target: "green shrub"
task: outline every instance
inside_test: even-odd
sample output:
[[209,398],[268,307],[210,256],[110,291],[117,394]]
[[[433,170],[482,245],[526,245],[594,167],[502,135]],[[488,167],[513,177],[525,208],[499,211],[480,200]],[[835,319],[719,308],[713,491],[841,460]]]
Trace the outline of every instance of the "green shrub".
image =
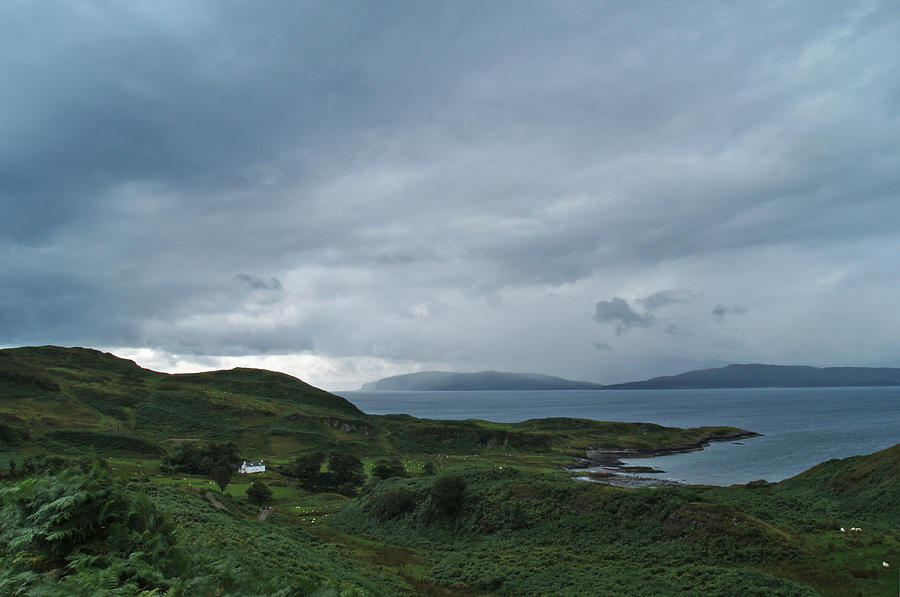
[[333,484],[338,485],[349,483],[356,485],[361,485],[364,481],[365,477],[364,472],[364,465],[360,459],[346,452],[339,450],[332,450],[329,454],[328,468],[334,477]]
[[271,490],[264,482],[257,480],[252,483],[248,488],[246,494],[249,500],[253,503],[258,505],[262,505],[269,502],[272,498],[273,494]]
[[323,452],[314,452],[297,458],[284,469],[283,473],[288,476],[298,479],[299,485],[304,488],[311,491],[319,491],[322,487],[321,467],[325,460],[326,456]]
[[406,488],[401,488],[388,491],[378,495],[371,499],[369,503],[369,509],[378,521],[384,521],[400,517],[410,513],[414,510],[418,502],[416,495]]
[[396,459],[382,459],[375,463],[372,472],[372,476],[384,479],[395,477],[406,477],[407,473],[401,461]]
[[28,429],[11,425],[5,422],[0,422],[0,443],[14,445],[20,444],[23,440],[27,440],[30,436]]
[[163,459],[161,468],[162,472],[174,471],[192,474],[210,474],[213,469],[225,467],[231,469],[237,468],[241,460],[236,444],[230,443],[216,443],[199,445],[192,442],[185,441],[178,446],[174,453]]
[[83,589],[92,587],[102,595],[109,582],[115,586],[166,590],[174,583],[172,576],[184,572],[184,560],[176,547],[171,528],[146,496],[128,494],[100,463],[95,463],[87,472],[72,467],[56,475],[25,479],[0,491],[0,560],[0,594],[31,593],[30,587],[59,582]]
[[447,475],[439,478],[431,488],[430,495],[432,507],[439,513],[445,515],[453,515],[463,503],[465,496],[466,482],[460,475]]
[[219,486],[221,492],[223,492],[230,482],[232,477],[233,472],[231,467],[226,465],[215,465],[210,470],[208,474],[211,479]]

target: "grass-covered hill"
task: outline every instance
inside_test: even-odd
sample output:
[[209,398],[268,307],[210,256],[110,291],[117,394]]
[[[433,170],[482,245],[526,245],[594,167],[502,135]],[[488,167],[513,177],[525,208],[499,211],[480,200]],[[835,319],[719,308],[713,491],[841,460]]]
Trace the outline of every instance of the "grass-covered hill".
[[275,473],[261,476],[275,491],[270,515],[262,522],[241,483],[212,499],[204,478],[162,475],[123,459],[62,470],[50,468],[26,477],[0,479],[0,594],[34,594],[58,596],[143,595],[420,596],[702,596],[767,595],[788,597],[822,595],[835,597],[896,595],[900,540],[898,533],[900,482],[895,474],[900,445],[876,454],[829,462],[782,483],[724,487],[695,486],[632,490],[571,480],[559,471],[536,470],[525,458],[513,466],[489,466],[460,459],[443,463],[439,474],[371,479],[356,498],[306,492]]
[[548,419],[506,424],[481,421],[434,421],[402,415],[376,416],[365,414],[348,401],[282,373],[246,368],[190,374],[166,374],[141,368],[133,362],[91,349],[44,346],[0,350],[0,446],[55,453],[79,453],[92,448],[99,454],[129,454],[159,457],[175,443],[187,440],[235,442],[247,456],[283,458],[315,449],[341,448],[362,454],[421,453],[430,454],[469,454],[487,452],[553,453],[562,458],[580,457],[588,447],[652,449],[685,447],[745,435],[741,430],[721,427],[678,429],[643,423],[615,423],[570,419]]
[[330,519],[329,529],[403,548],[433,561],[429,579],[478,594],[519,595],[834,595],[894,595],[898,591],[896,566],[900,557],[900,470],[899,444],[880,453],[827,462],[789,480],[778,483],[755,482],[744,486],[720,487],[689,486],[630,490],[590,483],[562,483],[554,477],[514,467],[459,471],[463,496],[449,513],[434,479],[397,479],[378,484],[369,494],[350,503]]
[[237,369],[195,374],[171,375],[144,369],[130,361],[91,349],[44,346],[0,350],[0,417],[3,440],[8,443],[37,444],[50,451],[94,448],[102,453],[107,450],[158,455],[167,439],[195,439],[226,441],[261,448],[283,440],[292,446],[302,447],[309,428],[316,430],[308,439],[316,439],[329,429],[364,430],[367,425],[364,414],[348,401],[284,374],[252,369]]
[[[559,418],[505,424],[482,421],[433,421],[402,415],[370,416],[343,399],[282,374],[248,369],[170,376],[94,350],[41,347],[0,351],[0,595],[95,596],[348,596],[643,596],[825,595],[831,597],[896,595],[900,545],[900,445],[874,454],[826,462],[789,480],[728,487],[690,486],[630,489],[573,480],[563,467],[591,447],[601,453],[676,449],[744,433],[730,428],[673,429],[647,423],[616,423]],[[190,470],[172,457],[233,441],[244,458],[265,456],[272,465],[265,473],[220,480],[213,461],[205,470]],[[341,473],[331,453],[326,467],[315,455],[338,447],[358,457],[348,489],[336,477]]]

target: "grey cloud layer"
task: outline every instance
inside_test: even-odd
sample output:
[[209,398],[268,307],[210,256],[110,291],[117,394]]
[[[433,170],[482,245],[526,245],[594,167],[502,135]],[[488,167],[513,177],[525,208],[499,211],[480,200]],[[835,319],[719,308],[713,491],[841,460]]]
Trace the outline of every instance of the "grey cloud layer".
[[654,324],[655,319],[651,313],[640,315],[634,311],[625,300],[619,297],[615,297],[607,301],[600,301],[596,304],[595,309],[594,319],[599,322],[604,323],[612,323],[615,325],[617,334],[621,334],[627,331],[633,327],[649,327]]
[[649,296],[638,299],[637,302],[644,306],[649,311],[653,311],[672,304],[681,304],[689,302],[695,297],[691,291],[673,290],[664,290],[656,292]]
[[[740,308],[710,306],[783,300],[778,295],[730,296],[717,279],[739,258],[752,276],[778,276],[770,250],[813,256],[833,248],[875,241],[882,250],[896,246],[896,207],[900,190],[900,58],[900,6],[892,2],[747,5],[580,3],[265,3],[87,3],[47,6],[25,3],[0,6],[0,237],[0,342],[147,346],[199,354],[245,354],[316,350],[331,354],[451,362],[514,350],[528,338],[529,321],[512,319],[479,349],[453,330],[503,309],[532,290],[584,285],[579,301],[565,312],[541,306],[531,316],[573,318],[595,306],[592,316],[622,332],[659,324],[662,309],[680,309],[685,320],[666,319],[666,329],[701,330],[700,320],[725,319]],[[683,266],[709,259],[708,278],[640,281],[663,264],[676,279]],[[653,290],[679,285],[704,294],[712,303],[695,304],[696,294]],[[523,352],[521,367],[539,366],[542,356]],[[629,354],[608,337],[583,343],[608,346]],[[620,296],[642,296],[638,313]],[[716,336],[708,342],[727,347],[738,340]],[[628,295],[618,282],[626,278],[638,288]],[[878,296],[891,284],[877,280]]]
[[741,305],[736,305],[731,307],[727,307],[723,305],[716,305],[712,311],[712,316],[719,321],[725,321],[726,317],[729,313],[732,314],[746,315],[748,313],[748,309]]

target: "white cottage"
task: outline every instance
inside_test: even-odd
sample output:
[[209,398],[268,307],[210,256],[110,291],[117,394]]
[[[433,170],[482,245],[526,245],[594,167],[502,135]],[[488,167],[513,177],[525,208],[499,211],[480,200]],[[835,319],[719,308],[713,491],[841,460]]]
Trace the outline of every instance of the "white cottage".
[[263,461],[253,462],[244,461],[239,469],[239,473],[254,473],[265,472],[265,466]]

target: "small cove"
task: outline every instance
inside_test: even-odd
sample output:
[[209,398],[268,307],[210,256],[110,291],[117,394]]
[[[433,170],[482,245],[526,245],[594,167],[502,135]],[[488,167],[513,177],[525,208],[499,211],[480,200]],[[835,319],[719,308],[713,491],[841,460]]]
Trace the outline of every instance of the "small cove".
[[751,389],[563,391],[421,392],[340,392],[365,412],[373,414],[403,413],[431,419],[480,419],[507,422],[546,417],[571,417],[618,421],[641,421],[681,427],[708,425],[729,425],[765,434],[759,437],[733,442],[715,443],[701,451],[644,459],[625,460],[627,465],[650,466],[666,472],[639,475],[691,483],[726,485],[762,479],[777,481],[797,474],[825,460],[878,451],[900,442],[900,387],[866,387],[862,388],[773,388]]

